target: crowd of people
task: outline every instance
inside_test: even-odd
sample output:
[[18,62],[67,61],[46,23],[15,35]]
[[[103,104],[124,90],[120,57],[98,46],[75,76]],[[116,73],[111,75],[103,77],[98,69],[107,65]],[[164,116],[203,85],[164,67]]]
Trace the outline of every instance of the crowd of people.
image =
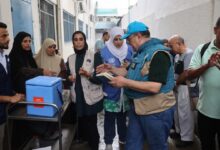
[[[15,36],[12,48],[8,56],[4,52],[8,47],[10,39],[6,24],[0,21],[0,150],[7,149],[6,134],[6,105],[9,103],[15,103],[25,100],[25,82],[30,79],[39,75],[48,76],[57,76],[63,78],[65,81],[64,87],[70,90],[73,107],[77,120],[77,140],[82,141],[87,141],[89,146],[93,150],[98,150],[99,146],[100,138],[97,126],[97,114],[104,109],[104,141],[106,145],[105,150],[113,150],[112,144],[116,133],[116,128],[119,136],[119,146],[120,150],[142,150],[146,141],[149,150],[168,150],[168,136],[176,140],[176,147],[186,147],[192,145],[194,141],[195,131],[195,121],[198,125],[198,136],[201,142],[201,146],[202,150],[216,150],[216,138],[220,146],[220,102],[219,98],[220,82],[220,18],[218,18],[214,30],[215,38],[207,44],[199,45],[194,51],[187,47],[183,37],[179,35],[174,35],[165,40],[151,37],[149,27],[141,22],[135,21],[129,24],[126,33],[119,27],[114,27],[108,32],[104,32],[102,39],[97,41],[93,51],[88,46],[85,34],[81,31],[75,31],[72,36],[73,54],[68,57],[67,62],[64,62],[63,58],[56,53],[56,42],[50,38],[45,39],[39,52],[34,56],[31,49],[31,34],[21,31]],[[50,129],[57,130],[49,124],[36,124],[32,123],[29,127],[34,135],[43,136]],[[199,96],[196,109],[192,108],[192,100],[190,87],[193,83],[199,86]],[[112,77],[107,78],[101,74],[106,73]],[[196,110],[199,116],[194,116]],[[20,122],[20,128],[22,128],[22,122]],[[174,131],[170,132],[172,128]]]

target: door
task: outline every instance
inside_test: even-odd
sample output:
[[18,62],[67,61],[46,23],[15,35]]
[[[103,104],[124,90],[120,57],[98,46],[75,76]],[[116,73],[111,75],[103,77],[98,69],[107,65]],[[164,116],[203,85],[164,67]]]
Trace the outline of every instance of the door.
[[33,31],[33,24],[32,11],[31,0],[11,0],[11,4],[12,8],[11,9],[12,13],[13,31],[13,36],[15,37],[18,32],[23,31],[27,32],[27,33],[31,34],[32,38],[32,51],[34,51],[34,43],[33,36],[34,38]]

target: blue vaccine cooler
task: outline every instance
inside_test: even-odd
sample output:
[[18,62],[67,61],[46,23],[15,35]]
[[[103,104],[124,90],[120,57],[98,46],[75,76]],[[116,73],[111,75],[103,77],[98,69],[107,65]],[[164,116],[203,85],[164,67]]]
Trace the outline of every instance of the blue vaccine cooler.
[[[26,81],[26,101],[31,102],[37,102],[53,104],[57,105],[59,108],[61,107],[63,102],[62,99],[62,82],[61,78],[57,77],[39,76],[37,77],[36,77]],[[57,110],[54,107],[50,106],[39,105],[35,104],[37,105],[28,105],[27,108],[27,114],[30,115],[44,116],[48,117],[52,117],[56,114]]]

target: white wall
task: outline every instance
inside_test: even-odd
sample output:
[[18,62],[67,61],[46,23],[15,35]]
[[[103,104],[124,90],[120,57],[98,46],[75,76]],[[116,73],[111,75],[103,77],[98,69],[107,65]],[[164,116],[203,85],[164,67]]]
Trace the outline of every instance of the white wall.
[[9,53],[12,47],[13,41],[13,27],[12,20],[11,9],[11,5],[10,0],[0,0],[0,21],[5,23],[6,25],[7,23],[7,29],[9,33],[10,41],[9,45],[9,49],[4,52]]
[[41,46],[41,38],[40,23],[40,17],[38,5],[38,0],[31,1],[32,3],[32,9],[33,25],[33,35],[32,35],[34,42],[35,52],[36,54],[39,50]]
[[[59,48],[64,59],[66,61],[69,55],[70,56],[73,52],[74,54],[72,43],[72,41],[68,42],[65,42],[64,39],[63,16],[63,10],[64,10],[76,17],[76,30],[78,30],[78,19],[82,20],[84,23],[84,32],[86,32],[85,22],[89,27],[89,30],[90,32],[90,27],[92,28],[91,35],[87,36],[91,38],[87,41],[89,46],[89,47],[93,47],[94,39],[94,23],[91,23],[89,19],[90,12],[89,8],[91,7],[87,6],[90,4],[89,1],[86,7],[86,13],[78,14],[76,10],[77,9],[76,2],[72,1],[74,0],[52,0],[50,1],[59,6],[60,6],[60,13],[58,10],[57,22],[56,27],[57,25],[58,30],[60,30],[61,35],[58,34],[59,38],[58,36],[57,42],[59,43]],[[35,12],[35,16],[39,19],[39,12]],[[36,26],[36,30],[39,30],[39,35],[40,33],[40,25],[39,23],[37,28]],[[58,5],[59,1],[60,1],[60,5]],[[37,44],[40,45],[40,43]],[[92,6],[91,9],[93,8]],[[59,11],[59,8],[58,9]]]
[[[148,0],[138,0],[138,3],[131,9],[130,16],[130,21],[138,20],[144,22],[150,27],[151,35],[160,38],[168,38],[174,34],[178,34],[182,36],[185,40],[189,47],[194,49],[198,44],[203,43],[209,41],[213,38],[213,27],[216,20],[220,13],[220,0],[165,0],[167,1],[161,0],[156,0],[152,1]],[[128,22],[128,14],[122,18],[122,27],[126,29]]]
[[[73,0],[47,0],[47,1],[60,7],[56,8],[58,12],[56,18],[55,17],[56,24],[55,28],[59,30],[55,33],[58,35],[57,41],[59,45],[59,48],[64,59],[65,61],[69,55],[73,53],[72,42],[65,43],[64,41],[63,18],[63,9],[74,16],[76,16],[77,15],[74,2]],[[37,53],[41,46],[41,39],[40,22],[39,1],[41,0],[32,0],[32,9],[33,21],[32,19],[33,25],[33,41],[34,39],[35,52]],[[13,26],[11,10],[11,5],[10,0],[0,0],[0,20],[8,25],[8,29],[10,36],[11,42],[10,40],[10,45],[9,49],[10,51],[13,41]],[[82,14],[79,14],[79,17],[82,21],[88,25],[89,29],[88,31],[89,35],[89,40],[87,41],[90,47],[92,48],[94,47],[95,39],[95,29],[94,22],[90,22],[89,17],[90,13],[94,15],[94,10],[95,6],[93,2],[94,0],[90,1],[88,1],[88,5],[85,7],[87,8],[87,12]],[[78,27],[75,29],[78,30]]]
[[[38,53],[39,49],[40,51],[41,45],[41,33],[40,18],[40,12],[39,8],[40,10],[39,6],[40,8],[39,4],[40,0],[34,0],[30,1],[32,2],[32,9],[33,25],[33,33],[32,38],[33,36],[35,50],[35,54]],[[49,3],[57,5],[57,0],[48,0]],[[55,25],[55,29],[56,27],[58,25]],[[56,19],[58,17],[54,18]],[[55,21],[57,22],[57,20],[55,20]],[[59,39],[54,39],[57,40]]]
[[[72,42],[71,41],[69,42],[65,42],[64,39],[64,34],[63,30],[64,32],[63,23],[63,15],[61,15],[62,32],[63,38],[58,40],[62,40],[63,45],[61,49],[62,51],[63,57],[65,60],[66,61],[69,55],[70,56],[72,54],[73,54]],[[66,11],[74,16],[76,16],[75,8],[75,4],[74,4],[73,0],[61,0],[62,9]]]
[[[88,2],[86,6],[85,4],[86,12],[87,13],[79,13],[76,11],[77,7],[73,1],[74,0],[61,0],[62,2],[62,6],[65,11],[67,11],[73,15],[76,16],[76,30],[78,30],[78,19],[82,20],[84,24],[83,30],[85,34],[86,32],[86,23],[88,26],[88,38],[89,38],[87,42],[89,46],[89,48],[93,49],[94,45],[93,43],[95,43],[94,39],[94,29],[95,31],[94,23],[90,21],[89,15],[92,14],[94,15],[94,7],[91,2],[90,1],[86,1]],[[73,53],[73,49],[72,42],[65,43],[63,40],[63,57],[65,61],[68,57],[70,55]],[[90,29],[91,27],[91,31],[90,33]],[[91,6],[88,5],[90,5],[91,3]],[[62,30],[63,32],[63,27]]]

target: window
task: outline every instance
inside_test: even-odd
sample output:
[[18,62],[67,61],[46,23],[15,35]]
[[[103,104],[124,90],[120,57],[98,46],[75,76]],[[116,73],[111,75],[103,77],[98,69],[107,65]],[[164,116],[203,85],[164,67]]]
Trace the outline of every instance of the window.
[[64,33],[64,41],[67,42],[71,41],[72,39],[72,35],[75,30],[75,17],[72,15],[65,11],[63,11],[63,17]]
[[99,21],[101,22],[105,20],[101,17],[99,17]]
[[55,9],[54,5],[53,5],[49,3],[44,0],[43,0],[41,1],[40,2],[40,15],[41,31],[41,42],[43,43],[44,40],[49,37],[50,38],[51,38],[55,40],[55,17],[56,19],[55,14]]
[[83,21],[79,20],[78,21],[79,31],[82,31],[83,33]]

